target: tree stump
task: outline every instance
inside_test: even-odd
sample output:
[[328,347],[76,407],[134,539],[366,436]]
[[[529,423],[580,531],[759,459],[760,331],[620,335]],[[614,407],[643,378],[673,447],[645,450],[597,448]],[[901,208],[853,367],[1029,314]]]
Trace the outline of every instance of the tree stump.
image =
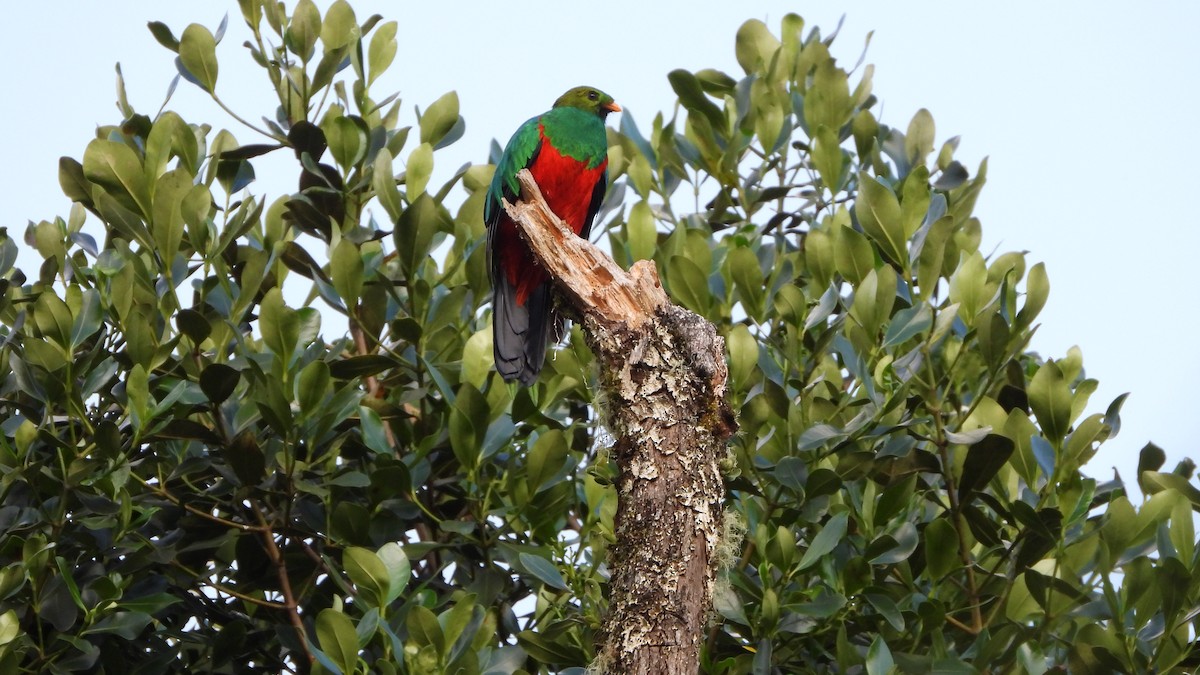
[[715,553],[722,527],[724,488],[718,464],[726,453],[726,442],[736,430],[736,421],[724,398],[727,378],[724,342],[710,322],[687,310],[670,304],[652,261],[637,261],[627,273],[600,249],[576,235],[549,209],[529,171],[519,172],[522,194],[518,204],[503,204],[538,259],[580,315],[588,344],[598,359],[606,425],[617,440],[612,454],[619,468],[615,538],[608,564],[611,573],[609,610],[604,622],[598,666],[608,673],[696,674],[700,647],[711,610],[716,571]]

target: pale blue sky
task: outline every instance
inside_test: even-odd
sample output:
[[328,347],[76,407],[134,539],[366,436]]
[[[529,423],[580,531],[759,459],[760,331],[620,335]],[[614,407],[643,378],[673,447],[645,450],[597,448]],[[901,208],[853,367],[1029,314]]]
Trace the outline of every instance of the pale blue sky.
[[[833,53],[848,67],[856,61],[868,32],[875,31],[866,59],[876,66],[874,85],[885,123],[904,128],[917,108],[928,108],[936,120],[938,141],[962,135],[957,157],[972,168],[989,155],[989,180],[976,210],[984,229],[983,250],[1027,250],[1029,263],[1045,261],[1053,288],[1032,347],[1054,359],[1079,344],[1088,373],[1101,381],[1088,412],[1101,412],[1116,395],[1129,390],[1121,433],[1089,464],[1089,473],[1105,480],[1115,465],[1132,484],[1138,451],[1149,439],[1165,447],[1169,468],[1185,454],[1199,454],[1191,426],[1200,371],[1196,309],[1198,233],[1193,173],[1200,146],[1197,132],[1200,3],[1188,2],[734,2],[392,2],[352,1],[360,20],[375,12],[400,22],[397,61],[375,90],[399,90],[408,112],[455,88],[468,126],[464,138],[438,158],[440,176],[467,161],[485,161],[491,138],[505,139],[520,122],[545,108],[567,87],[585,83],[605,89],[644,127],[674,100],[665,76],[670,69],[714,67],[739,74],[732,48],[735,29],[747,18],[762,18],[774,31],[785,12],[796,11],[827,34],[847,15]],[[171,56],[146,31],[147,20],[163,20],[179,35],[190,21],[214,28],[228,11],[230,28],[219,49],[221,73],[217,91],[235,108],[254,120],[274,109],[265,81],[240,45],[248,37],[235,2],[201,2],[42,0],[11,5],[0,25],[0,53],[6,65],[5,133],[0,136],[0,224],[19,240],[27,222],[65,214],[70,206],[57,187],[57,157],[80,156],[97,123],[117,122],[113,64],[121,61],[133,107],[152,115],[175,72]],[[198,89],[183,83],[170,105],[187,119],[233,125]],[[253,190],[274,196],[293,189],[290,177],[278,183],[260,179]],[[258,142],[250,132],[230,126],[242,142]]]

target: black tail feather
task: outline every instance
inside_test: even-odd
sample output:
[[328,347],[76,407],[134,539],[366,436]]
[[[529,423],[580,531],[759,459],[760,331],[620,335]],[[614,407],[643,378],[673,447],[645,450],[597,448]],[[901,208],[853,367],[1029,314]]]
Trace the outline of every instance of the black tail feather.
[[493,325],[494,358],[497,370],[506,381],[519,380],[524,386],[530,386],[536,381],[542,367],[554,322],[552,318],[552,291],[550,282],[543,283],[529,295],[524,305],[519,305],[516,300],[516,290],[501,273],[493,279],[495,291]]

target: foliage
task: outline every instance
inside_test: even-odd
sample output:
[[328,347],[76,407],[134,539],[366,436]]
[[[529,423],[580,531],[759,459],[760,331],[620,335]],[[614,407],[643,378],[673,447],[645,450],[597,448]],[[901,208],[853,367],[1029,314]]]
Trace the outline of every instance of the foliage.
[[[0,413],[0,671],[53,672],[306,670],[337,672],[542,672],[584,667],[595,654],[615,505],[592,386],[596,374],[577,328],[532,389],[507,386],[491,370],[481,209],[490,166],[464,166],[442,185],[431,184],[437,151],[459,139],[465,126],[453,91],[418,111],[416,128],[401,125],[401,103],[370,88],[396,55],[396,22],[359,18],[340,0],[323,15],[309,0],[294,5],[239,1],[255,39],[246,45],[278,98],[278,113],[259,130],[270,142],[250,144],[169,111],[146,117],[120,97],[121,123],[100,127],[80,160],[61,160],[61,185],[75,204],[68,218],[31,224],[24,239],[45,261],[31,278],[14,266],[17,242],[0,236]],[[610,137],[611,192],[602,227],[618,260],[655,259],[673,299],[721,325],[729,347],[732,404],[743,412],[729,472],[728,561],[703,659],[709,672],[975,672],[1068,666],[1072,672],[1169,671],[1196,666],[1190,641],[1200,596],[1192,512],[1200,498],[1187,469],[1160,474],[1161,452],[1144,451],[1140,484],[1154,496],[1136,509],[1119,479],[1101,483],[1080,472],[1099,444],[1119,430],[1120,397],[1102,414],[1084,414],[1096,381],[1085,377],[1079,351],[1046,361],[1026,349],[1049,290],[1046,272],[1019,253],[983,255],[973,206],[986,177],[986,163],[972,175],[953,158],[957,138],[936,147],[932,115],[919,110],[903,133],[875,119],[870,65],[852,78],[829,54],[831,40],[789,14],[778,37],[754,20],[736,33],[740,80],[714,70],[668,74],[680,105],[642,133],[628,114]],[[180,75],[221,101],[217,48],[225,30],[150,24],[155,38],[178,56]],[[272,201],[249,192],[257,156],[295,152],[300,190]],[[345,315],[350,335],[327,342],[321,318]],[[102,243],[83,229],[87,220],[104,224]]]

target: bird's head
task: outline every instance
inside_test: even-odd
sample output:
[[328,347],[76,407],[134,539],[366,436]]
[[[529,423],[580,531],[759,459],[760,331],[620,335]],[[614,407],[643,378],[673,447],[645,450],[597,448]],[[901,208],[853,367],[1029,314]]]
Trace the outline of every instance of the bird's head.
[[554,104],[554,108],[563,107],[572,107],[582,109],[592,113],[603,119],[611,112],[619,112],[623,109],[615,103],[611,96],[593,87],[581,86],[571,89],[558,98]]

